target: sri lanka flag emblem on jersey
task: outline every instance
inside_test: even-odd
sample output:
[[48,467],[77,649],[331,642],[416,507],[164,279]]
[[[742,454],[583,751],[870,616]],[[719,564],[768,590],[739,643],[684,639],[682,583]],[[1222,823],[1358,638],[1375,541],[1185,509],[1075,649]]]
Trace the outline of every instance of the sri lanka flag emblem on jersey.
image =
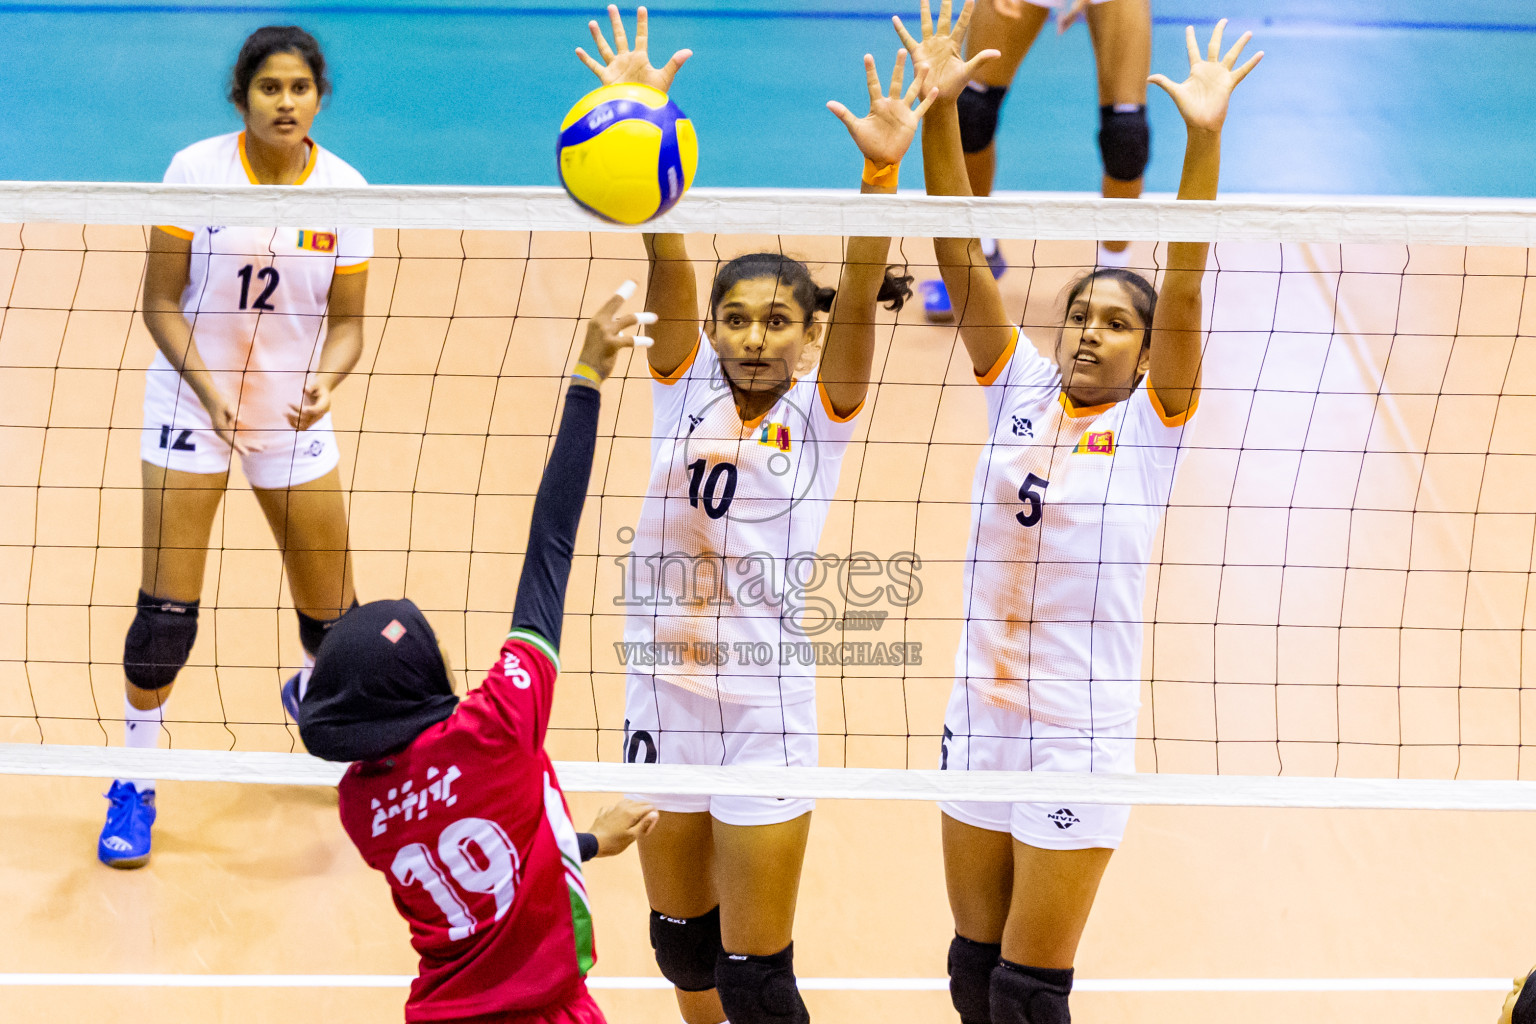
[[1115,455],[1114,431],[1085,432],[1072,454],[1094,454]]
[[758,440],[759,444],[776,448],[782,452],[789,452],[791,448],[791,438],[790,431],[787,425],[779,423],[767,423],[762,426]]
[[336,246],[336,237],[335,233],[298,230],[297,248],[324,253],[334,253]]

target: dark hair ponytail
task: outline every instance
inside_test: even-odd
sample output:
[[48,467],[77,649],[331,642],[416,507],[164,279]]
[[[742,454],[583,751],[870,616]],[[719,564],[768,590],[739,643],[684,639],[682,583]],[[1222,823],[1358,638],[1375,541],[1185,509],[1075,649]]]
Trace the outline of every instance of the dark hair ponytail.
[[[730,290],[742,281],[764,278],[773,278],[787,287],[796,303],[805,311],[805,321],[808,325],[817,313],[830,313],[836,297],[836,289],[817,286],[805,264],[781,253],[749,253],[729,261],[717,273],[710,295],[709,316],[714,318],[719,303]],[[898,311],[912,294],[912,276],[902,273],[905,268],[887,267],[876,301],[885,304],[889,310]]]
[[292,53],[302,58],[308,65],[322,99],[331,92],[331,84],[326,72],[325,58],[318,42],[310,33],[297,26],[267,26],[258,29],[246,39],[237,57],[231,77],[229,98],[236,107],[245,110],[252,80],[264,62],[275,53]]
[[1069,310],[1073,302],[1096,281],[1101,279],[1120,281],[1131,295],[1133,305],[1138,315],[1142,317],[1144,325],[1144,346],[1150,344],[1152,327],[1158,296],[1156,289],[1147,279],[1137,272],[1124,268],[1111,267],[1095,269],[1080,276],[1068,286],[1064,308]]

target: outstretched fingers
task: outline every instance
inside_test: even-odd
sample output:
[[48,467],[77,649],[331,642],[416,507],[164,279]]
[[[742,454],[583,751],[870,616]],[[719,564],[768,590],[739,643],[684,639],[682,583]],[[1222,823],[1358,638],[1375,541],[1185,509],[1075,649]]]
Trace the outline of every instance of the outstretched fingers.
[[575,51],[576,56],[583,62],[586,67],[601,77],[602,73],[604,69],[604,65],[597,62],[591,57],[581,48],[577,47]]
[[[893,100],[901,99],[905,78],[905,67],[907,55],[905,49],[897,51],[890,83],[889,98]],[[873,67],[873,57],[868,57],[872,69]]]
[[995,49],[989,49],[980,52],[973,57],[965,64],[967,80],[972,80],[976,78],[978,69],[984,64],[1000,57],[1000,51]]
[[1228,20],[1224,18],[1217,21],[1207,48],[1207,60],[1217,63],[1220,59],[1220,43]]
[[866,86],[869,99],[872,105],[881,98],[883,93],[876,66],[873,56],[865,53],[863,60],[866,77]]
[[1234,87],[1244,79],[1262,59],[1264,55],[1264,51],[1259,51],[1240,67],[1235,70],[1233,74],[1233,85]]
[[920,11],[920,26],[922,31],[922,35],[925,40],[933,35],[934,29],[934,25],[929,0],[921,0]]
[[615,56],[614,51],[609,45],[597,22],[589,21],[588,26],[598,53],[605,64],[612,62]]
[[1233,68],[1238,57],[1252,37],[1252,32],[1244,32],[1222,59],[1221,63],[1229,69]]
[[898,16],[892,15],[893,26],[904,47],[915,56],[920,45],[919,41],[910,34]]
[[619,54],[627,53],[630,49],[620,13],[617,5],[609,4],[608,11],[613,33],[615,52]]
[[964,39],[968,32],[968,28],[974,12],[975,0],[966,0],[961,9],[959,17],[953,27],[951,34],[958,39]]
[[1187,25],[1185,36],[1189,62],[1191,67],[1201,62],[1200,50],[1193,25]]
[[647,50],[648,32],[648,13],[646,8],[642,6],[637,9],[637,17],[635,37],[635,49],[639,51]]

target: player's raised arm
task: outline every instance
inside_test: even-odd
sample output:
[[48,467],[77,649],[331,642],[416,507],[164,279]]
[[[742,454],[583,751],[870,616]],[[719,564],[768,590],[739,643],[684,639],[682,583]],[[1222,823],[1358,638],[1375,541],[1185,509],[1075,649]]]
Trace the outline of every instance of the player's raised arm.
[[[1191,74],[1183,83],[1175,83],[1159,73],[1148,78],[1171,95],[1186,123],[1187,141],[1178,199],[1215,200],[1219,176],[1221,135],[1232,91],[1263,57],[1261,50],[1240,67],[1234,65],[1252,35],[1246,32],[1223,57],[1219,49],[1226,20],[1218,21],[1202,60],[1193,27],[1185,29]],[[1148,383],[1168,416],[1177,416],[1193,407],[1199,396],[1201,367],[1201,288],[1209,247],[1208,243],[1171,242],[1168,247],[1168,269],[1159,295],[1152,326]]]
[[[922,1],[921,41],[911,35],[898,17],[893,19],[895,29],[915,61],[928,67],[928,82],[938,95],[923,121],[922,139],[926,190],[931,195],[972,196],[965,166],[956,100],[982,64],[999,56],[996,50],[984,50],[966,62],[961,51],[975,1],[968,0],[952,24],[950,0],[943,1],[936,24],[927,0]],[[935,238],[934,243],[940,271],[957,317],[962,339],[978,375],[987,374],[1013,341],[1014,329],[1004,310],[1000,290],[976,238]]]
[[[647,352],[650,368],[660,377],[669,378],[687,358],[699,340],[699,316],[696,279],[681,235],[647,234],[644,239],[650,265],[646,291],[646,310],[657,315],[651,348]],[[690,49],[679,50],[659,69],[652,66],[648,57],[649,29],[647,8],[639,7],[636,14],[636,37],[631,47],[617,5],[607,7],[613,39],[611,46],[596,20],[588,24],[598,55],[597,60],[578,47],[575,52],[578,58],[606,85],[637,82],[668,93],[679,70],[692,54]]]
[[559,430],[535,499],[526,554],[514,608],[513,629],[531,630],[559,649],[565,594],[577,530],[589,483],[600,403],[599,388],[611,373],[619,351],[638,343],[630,329],[656,321],[650,313],[619,314],[620,306],[634,294],[635,282],[627,282],[588,320],[581,355],[573,371]]
[[[890,239],[886,237],[851,237],[848,242],[820,366],[820,384],[838,416],[851,416],[865,400],[874,349],[876,304],[883,301],[892,309],[899,309],[910,293],[910,277],[896,274],[886,267]],[[911,87],[904,89],[906,52],[898,51],[888,93],[883,92],[873,56],[865,54],[864,63],[870,108],[868,116],[857,118],[841,103],[828,101],[828,109],[841,120],[865,159],[861,190],[863,194],[895,194],[900,162],[907,152],[920,121],[936,97],[926,86],[926,68],[918,66]]]

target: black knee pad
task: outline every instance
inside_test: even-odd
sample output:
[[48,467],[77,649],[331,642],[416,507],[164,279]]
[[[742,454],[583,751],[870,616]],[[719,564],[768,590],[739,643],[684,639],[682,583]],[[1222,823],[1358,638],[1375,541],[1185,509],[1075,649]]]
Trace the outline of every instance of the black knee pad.
[[124,666],[127,680],[137,688],[155,690],[171,685],[189,657],[197,633],[199,601],[175,602],[156,598],[139,591],[136,614],[127,634],[124,651]]
[[1117,104],[1100,106],[1101,126],[1098,137],[1105,175],[1119,181],[1133,181],[1142,177],[1150,158],[1150,132],[1144,105]]
[[1001,958],[1001,944],[975,942],[957,934],[951,944],[948,957],[949,988],[953,1004],[963,1024],[991,1024],[990,1001],[991,977]]
[[974,153],[984,150],[993,140],[999,119],[1000,109],[1007,92],[1008,86],[989,86],[972,82],[963,89],[957,99],[957,109],[963,152]]
[[652,910],[650,917],[650,939],[658,966],[663,976],[680,990],[692,992],[713,989],[716,985],[715,973],[717,961],[722,952],[719,910],[718,906],[704,915],[686,919],[670,918]]
[[[306,652],[312,656],[316,655],[322,642],[330,629],[341,617],[325,620],[313,618],[296,610],[301,644]],[[355,598],[349,610],[360,606]]]
[[768,956],[721,953],[716,965],[715,973],[721,1006],[731,1024],[808,1024],[810,1016],[800,995],[793,970],[793,943],[778,953]]
[[1068,1001],[1073,979],[1073,969],[1050,969],[1025,966],[1001,959],[991,976],[990,1002],[993,1024],[1070,1024],[1070,1015]]

